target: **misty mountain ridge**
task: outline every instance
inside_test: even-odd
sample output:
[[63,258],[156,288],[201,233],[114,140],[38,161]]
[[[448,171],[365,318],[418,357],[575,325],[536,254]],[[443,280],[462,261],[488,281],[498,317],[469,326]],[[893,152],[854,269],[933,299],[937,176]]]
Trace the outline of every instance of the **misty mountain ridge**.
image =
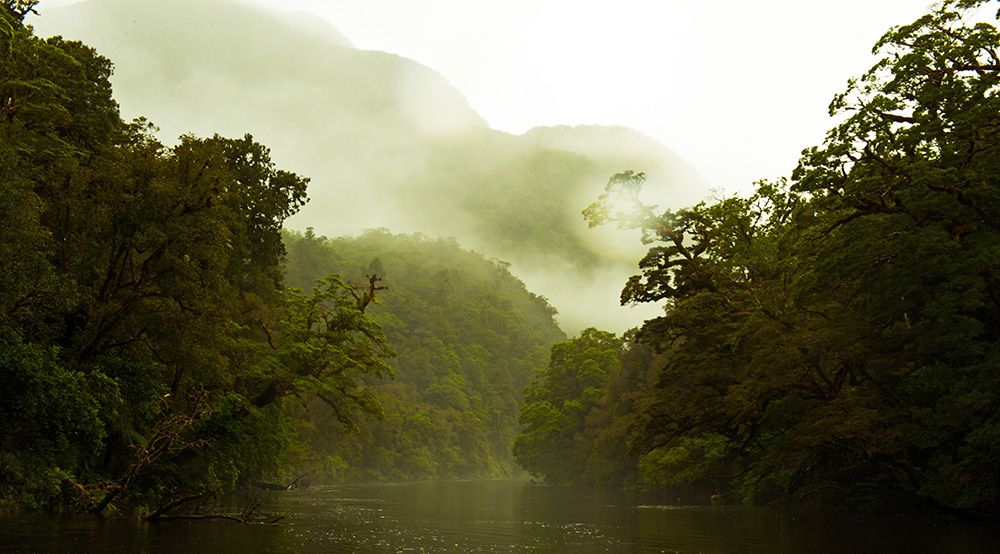
[[395,54],[355,49],[344,35],[324,20],[305,14],[273,11],[247,2],[228,0],[90,0],[46,11],[31,20],[41,36],[58,34],[90,44],[115,63],[115,93],[125,117],[147,116],[160,127],[159,137],[169,145],[181,134],[240,136],[248,132],[271,147],[273,160],[280,166],[310,177],[310,203],[289,222],[292,228],[312,227],[323,236],[355,235],[368,227],[455,237],[465,246],[512,263],[512,271],[561,310],[560,322],[570,331],[596,322],[621,331],[658,310],[648,306],[643,314],[622,312],[617,306],[618,291],[643,251],[634,234],[610,228],[588,229],[579,212],[599,194],[610,175],[630,168],[648,173],[650,198],[659,205],[679,207],[701,199],[708,187],[691,167],[670,150],[630,128],[594,126],[536,128],[518,136],[490,129],[459,92],[431,68]]

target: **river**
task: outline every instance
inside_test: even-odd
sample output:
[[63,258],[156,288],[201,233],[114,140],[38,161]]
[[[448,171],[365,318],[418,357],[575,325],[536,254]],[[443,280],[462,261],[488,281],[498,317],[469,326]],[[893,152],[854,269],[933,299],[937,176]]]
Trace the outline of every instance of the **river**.
[[506,481],[450,481],[384,485],[323,487],[273,494],[271,509],[286,517],[276,525],[246,525],[225,521],[169,522],[145,524],[119,519],[32,516],[0,519],[0,552],[25,553],[250,553],[404,552],[659,553],[935,553],[1000,553],[1000,528],[992,525],[905,518],[861,518],[827,515],[809,515],[743,508],[673,507],[648,504],[638,497]]

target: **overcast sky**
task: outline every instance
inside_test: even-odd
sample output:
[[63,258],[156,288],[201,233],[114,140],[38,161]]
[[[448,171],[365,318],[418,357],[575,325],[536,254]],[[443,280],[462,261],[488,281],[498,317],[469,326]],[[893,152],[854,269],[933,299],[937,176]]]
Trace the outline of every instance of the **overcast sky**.
[[714,186],[743,191],[753,180],[789,174],[801,149],[821,141],[830,124],[826,111],[832,97],[852,77],[872,65],[871,47],[890,25],[908,23],[928,10],[929,0],[775,0],[735,1],[673,0],[501,0],[256,0],[267,5],[312,12],[330,21],[359,48],[392,52],[418,61],[441,73],[467,97],[471,106],[496,129],[519,133],[538,125],[575,124],[614,124],[632,127],[652,136],[691,161]]

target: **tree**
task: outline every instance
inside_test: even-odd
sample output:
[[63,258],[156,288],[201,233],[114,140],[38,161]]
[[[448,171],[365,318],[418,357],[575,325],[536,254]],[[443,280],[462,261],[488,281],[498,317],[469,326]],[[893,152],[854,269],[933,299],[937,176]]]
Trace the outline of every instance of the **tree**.
[[549,365],[526,390],[525,403],[520,412],[521,433],[514,444],[514,456],[518,463],[532,474],[544,477],[547,482],[562,483],[582,482],[585,477],[590,449],[584,434],[586,418],[602,399],[609,373],[619,368],[623,344],[614,334],[590,328],[582,331],[579,337],[553,346]]
[[6,11],[8,15],[20,22],[30,13],[37,13],[34,8],[40,2],[37,0],[5,0],[0,4],[0,8]]

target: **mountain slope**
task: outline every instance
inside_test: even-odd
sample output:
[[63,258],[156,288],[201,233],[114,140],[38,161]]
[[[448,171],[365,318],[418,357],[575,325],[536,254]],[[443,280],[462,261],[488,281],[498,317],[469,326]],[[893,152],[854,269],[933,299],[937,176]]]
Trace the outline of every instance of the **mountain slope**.
[[519,428],[517,415],[524,389],[535,372],[545,365],[550,346],[565,337],[552,318],[554,311],[545,300],[527,291],[523,283],[511,275],[506,266],[460,248],[454,241],[391,234],[385,231],[369,231],[356,238],[330,240],[307,231],[304,235],[285,233],[288,252],[287,284],[308,288],[316,279],[336,271],[350,281],[363,282],[368,273],[382,274],[386,287],[370,311],[399,355],[391,362],[396,372],[392,382],[374,380],[369,384],[385,409],[385,419],[365,418],[358,422],[358,433],[345,433],[336,420],[327,416],[305,430],[310,444],[330,446],[326,470],[328,478],[355,480],[388,480],[477,477],[509,477],[516,472],[510,448]]
[[[396,231],[458,237],[465,246],[512,263],[512,271],[552,299],[562,313],[561,320],[570,331],[595,323],[621,330],[652,314],[621,313],[616,306],[617,290],[634,268],[636,238],[616,229],[588,230],[579,212],[599,194],[609,175],[626,169],[645,170],[671,206],[701,197],[706,187],[691,168],[663,146],[628,129],[600,127],[536,129],[520,137],[492,130],[445,79],[419,63],[392,54],[358,50],[329,24],[305,15],[292,16],[234,0],[89,0],[48,10],[32,21],[41,34],[61,34],[91,43],[116,63],[114,86],[125,117],[146,116],[161,127],[160,137],[169,143],[183,130],[202,135],[217,133],[236,137],[248,132],[271,147],[275,162],[311,177],[309,204],[289,224],[296,228],[312,227],[324,235],[356,234],[366,228],[389,227]],[[581,301],[569,292],[604,301],[603,306]]]

